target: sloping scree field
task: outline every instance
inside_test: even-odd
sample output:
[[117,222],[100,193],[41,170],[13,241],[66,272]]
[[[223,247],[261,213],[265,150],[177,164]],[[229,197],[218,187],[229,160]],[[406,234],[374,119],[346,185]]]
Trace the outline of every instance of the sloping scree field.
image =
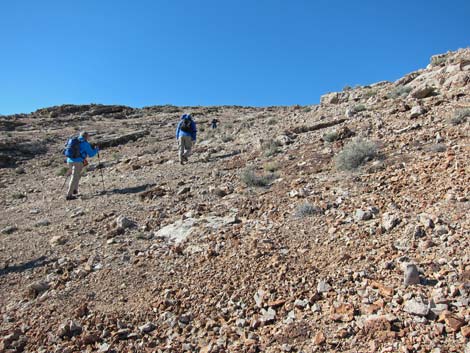
[[[207,107],[154,106],[138,109],[122,106],[66,105],[0,118],[0,352],[371,352],[470,352],[470,136],[470,49],[433,56],[429,65],[396,81],[349,88],[322,96],[320,105],[258,108],[231,106]],[[90,131],[92,142],[101,145],[100,158],[92,158],[81,181],[78,200],[65,201],[65,171],[61,151],[66,138],[82,130]],[[192,113],[198,125],[198,140],[188,164],[178,164],[174,130],[182,113]],[[221,121],[217,130],[209,127],[213,117]]]

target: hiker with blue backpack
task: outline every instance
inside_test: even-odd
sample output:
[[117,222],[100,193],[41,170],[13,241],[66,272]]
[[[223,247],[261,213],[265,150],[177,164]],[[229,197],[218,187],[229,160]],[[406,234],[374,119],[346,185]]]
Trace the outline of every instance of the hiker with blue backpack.
[[183,164],[188,161],[188,157],[190,156],[192,147],[196,140],[197,134],[196,124],[192,118],[191,114],[183,114],[177,126],[176,133],[176,138],[178,142],[179,160],[180,164],[184,165]]
[[86,157],[94,157],[99,151],[98,147],[93,148],[87,140],[89,136],[87,132],[84,131],[80,133],[78,137],[73,137],[68,140],[63,153],[67,158],[66,160],[69,171],[67,172],[73,174],[69,184],[66,200],[71,200],[76,199],[76,195],[78,192],[78,186],[82,171],[87,164]]

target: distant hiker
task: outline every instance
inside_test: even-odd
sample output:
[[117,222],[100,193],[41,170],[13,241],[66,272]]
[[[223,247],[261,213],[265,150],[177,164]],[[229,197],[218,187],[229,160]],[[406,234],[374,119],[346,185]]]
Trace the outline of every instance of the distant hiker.
[[176,131],[176,138],[178,142],[179,160],[180,164],[184,164],[184,162],[188,160],[193,144],[196,140],[197,133],[196,124],[192,119],[191,114],[183,114],[178,124]]
[[217,127],[217,123],[219,122],[215,117],[211,122],[211,127],[212,129],[216,129]]
[[93,148],[87,140],[89,135],[84,131],[77,137],[70,138],[67,142],[64,154],[67,158],[66,162],[69,169],[68,175],[71,171],[72,177],[69,184],[66,200],[72,200],[77,198],[74,195],[78,193],[78,185],[83,167],[87,165],[86,157],[94,157],[99,152],[99,148]]

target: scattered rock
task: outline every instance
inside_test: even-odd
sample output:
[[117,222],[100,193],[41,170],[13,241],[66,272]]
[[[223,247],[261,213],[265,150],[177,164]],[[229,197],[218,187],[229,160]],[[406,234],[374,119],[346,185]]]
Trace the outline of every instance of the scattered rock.
[[136,227],[136,222],[133,221],[126,217],[121,215],[122,216],[118,216],[115,222],[116,222],[117,227],[125,230],[131,228]]
[[323,332],[321,331],[320,331],[316,333],[313,341],[314,345],[321,345],[325,343],[326,342],[326,338]]
[[408,312],[410,314],[419,316],[423,317],[427,316],[429,312],[429,308],[428,304],[424,303],[421,301],[417,299],[411,299],[406,302],[404,307],[404,311]]
[[390,213],[384,213],[382,217],[382,227],[383,227],[385,231],[389,231],[396,227],[401,221],[401,219],[398,215]]
[[19,229],[15,226],[8,226],[4,228],[1,231],[2,234],[11,234],[18,230]]
[[51,245],[52,246],[56,246],[65,244],[67,240],[66,237],[65,237],[61,235],[55,235],[57,236],[53,236],[49,241],[49,242]]
[[355,211],[354,218],[357,222],[362,221],[364,221],[372,219],[373,217],[372,213],[369,211],[364,211],[359,209]]
[[43,281],[39,281],[33,283],[28,286],[27,290],[27,294],[29,298],[33,299],[49,289],[49,284]]
[[410,114],[410,118],[416,118],[424,114],[425,112],[425,111],[423,107],[418,105],[419,106],[416,106],[412,107]]
[[405,286],[417,284],[420,284],[420,280],[419,273],[418,269],[416,265],[411,263],[405,263],[403,264],[404,274],[404,282],[403,282]]
[[332,288],[326,281],[320,281],[317,286],[317,292],[320,293],[325,293],[329,292]]

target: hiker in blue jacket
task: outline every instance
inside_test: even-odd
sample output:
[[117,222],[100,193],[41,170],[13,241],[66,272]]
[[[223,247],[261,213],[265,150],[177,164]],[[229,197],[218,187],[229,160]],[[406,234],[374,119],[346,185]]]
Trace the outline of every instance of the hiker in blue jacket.
[[80,133],[78,139],[80,144],[79,147],[79,156],[75,158],[67,157],[67,165],[72,174],[72,177],[70,181],[67,195],[65,200],[72,200],[77,198],[74,195],[78,193],[78,186],[82,171],[84,167],[88,164],[86,160],[87,157],[94,157],[99,151],[98,147],[93,148],[87,140],[89,136],[87,132],[84,131]]
[[184,165],[184,162],[188,161],[188,158],[191,153],[192,146],[196,141],[197,134],[196,123],[192,119],[191,114],[183,114],[178,124],[176,131],[176,138],[178,142],[179,160],[180,164]]

